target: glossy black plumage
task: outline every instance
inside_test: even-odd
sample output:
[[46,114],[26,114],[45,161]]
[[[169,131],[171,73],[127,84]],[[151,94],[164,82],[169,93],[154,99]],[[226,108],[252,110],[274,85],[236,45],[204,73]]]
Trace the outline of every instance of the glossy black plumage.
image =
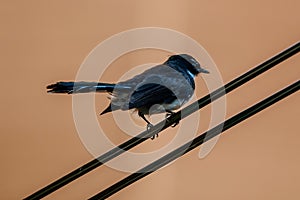
[[150,114],[170,112],[179,108],[191,98],[194,92],[195,86],[194,77],[202,72],[209,73],[205,69],[201,68],[199,63],[191,56],[186,54],[172,55],[167,61],[160,65],[155,66],[128,80],[115,84],[91,82],[58,82],[47,87],[49,93],[66,93],[71,94],[76,93],[99,92],[106,92],[112,95],[110,104],[100,115],[116,110],[125,110],[136,109],[141,117],[149,124],[151,123],[143,116],[146,114]]

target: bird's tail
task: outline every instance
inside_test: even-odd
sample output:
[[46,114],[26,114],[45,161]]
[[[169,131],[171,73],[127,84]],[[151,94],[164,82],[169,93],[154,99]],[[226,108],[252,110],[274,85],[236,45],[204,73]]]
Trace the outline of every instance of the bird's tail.
[[116,85],[114,84],[105,83],[91,82],[58,82],[54,84],[52,84],[47,86],[47,92],[50,93],[65,93],[69,94],[78,93],[100,92],[113,92],[114,89]]

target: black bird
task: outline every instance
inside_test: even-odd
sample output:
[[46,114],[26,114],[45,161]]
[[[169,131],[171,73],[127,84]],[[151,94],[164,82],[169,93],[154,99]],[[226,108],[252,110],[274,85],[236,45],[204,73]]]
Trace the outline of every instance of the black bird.
[[147,130],[153,125],[145,118],[145,115],[160,113],[167,113],[167,115],[174,113],[171,111],[178,109],[190,99],[194,93],[195,87],[194,77],[200,73],[209,73],[207,70],[203,69],[197,61],[191,56],[187,54],[172,55],[162,64],[155,66],[128,80],[116,84],[92,82],[59,82],[47,86],[48,93],[65,93],[69,94],[95,92],[108,92],[111,96],[111,100],[110,104],[100,115],[117,110],[125,110],[136,109],[139,116],[147,122]]

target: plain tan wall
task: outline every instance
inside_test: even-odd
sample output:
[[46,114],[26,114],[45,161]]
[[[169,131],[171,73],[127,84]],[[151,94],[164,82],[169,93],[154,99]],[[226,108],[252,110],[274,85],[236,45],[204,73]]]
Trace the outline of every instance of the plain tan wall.
[[[64,0],[2,1],[0,8],[1,29],[0,33],[1,99],[1,132],[0,199],[21,199],[92,159],[82,144],[76,131],[72,116],[72,102],[70,96],[58,96],[45,94],[45,85],[58,80],[72,80],[84,58],[98,44],[113,34],[133,28],[151,26],[170,28],[187,34],[205,47],[216,63],[226,83],[266,59],[299,40],[300,32],[299,0],[278,1],[262,0],[242,1],[237,0],[221,1],[176,0],[130,0],[122,1],[86,0],[82,1]],[[299,102],[300,98],[298,92],[223,134],[213,151],[203,160],[198,159],[198,149],[191,152],[171,165],[141,180],[115,195],[110,199],[286,199],[299,199],[300,175],[299,171],[300,165]],[[300,57],[297,55],[227,96],[227,118],[300,78]],[[103,167],[96,170],[49,196],[45,199],[85,199],[114,183],[128,174]],[[129,54],[114,62],[103,78],[106,81],[114,81],[133,66],[147,61],[160,62],[167,54],[149,50]],[[167,144],[174,135],[176,129],[165,131],[157,140],[147,142],[134,150],[139,151],[153,150]],[[117,145],[128,138],[116,126],[110,126],[112,119],[110,114],[99,118],[100,123],[107,124],[114,134],[110,136]],[[105,95],[97,96],[97,113],[104,109],[108,103]],[[200,78],[197,82],[197,96],[206,95],[203,82]],[[202,116],[209,115],[209,107],[202,110]],[[199,133],[205,129],[204,125],[199,129]],[[122,66],[122,71],[118,70],[118,66]]]

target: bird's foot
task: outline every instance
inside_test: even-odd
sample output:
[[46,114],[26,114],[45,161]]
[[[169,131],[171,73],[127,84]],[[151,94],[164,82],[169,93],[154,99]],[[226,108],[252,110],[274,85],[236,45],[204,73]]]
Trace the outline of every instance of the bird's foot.
[[158,138],[158,134],[156,134],[152,136],[151,139],[151,140],[155,140],[153,139]]
[[172,128],[176,127],[179,123],[178,121],[176,122],[172,125],[171,126]]
[[[147,131],[151,131],[149,130],[154,126],[150,123],[148,123],[147,126]],[[151,137],[152,140],[156,138],[157,136],[158,138],[158,134],[156,134]]]
[[[173,115],[174,114],[176,113],[173,112],[168,110],[165,117],[167,118]],[[179,121],[176,122],[172,125],[171,126],[172,128],[176,127],[179,123]]]
[[174,112],[169,110],[165,111],[167,112],[165,116],[165,118],[167,118],[174,114]]
[[154,126],[150,123],[148,123],[147,126],[147,131],[151,131],[149,130]]

